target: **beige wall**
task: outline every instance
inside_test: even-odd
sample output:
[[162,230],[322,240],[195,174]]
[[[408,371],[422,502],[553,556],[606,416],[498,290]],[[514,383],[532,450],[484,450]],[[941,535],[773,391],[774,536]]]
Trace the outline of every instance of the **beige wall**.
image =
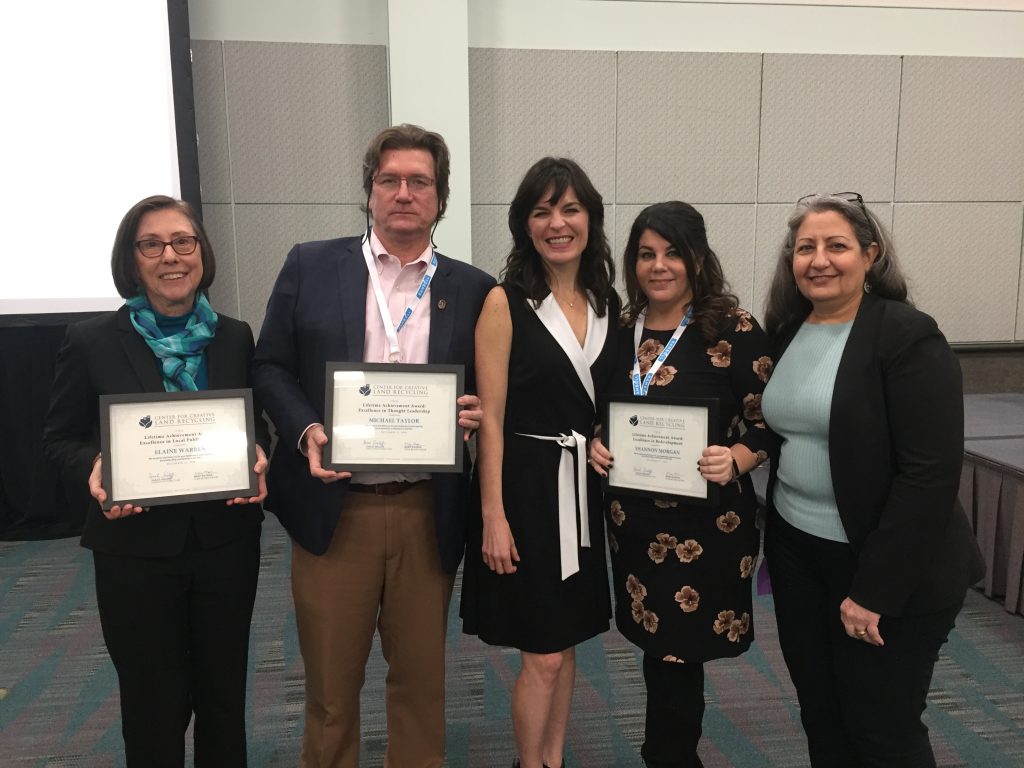
[[[545,153],[571,154],[586,167],[608,202],[608,233],[618,252],[632,218],[642,205],[666,198],[682,198],[701,208],[735,291],[758,313],[787,210],[795,198],[813,191],[859,190],[892,228],[920,307],[933,313],[953,341],[1024,341],[1024,292],[1021,288],[1024,173],[1024,17],[1022,13],[741,6],[722,4],[482,0],[469,2],[469,146],[453,146],[454,159],[469,156],[473,263],[496,273],[508,248],[506,206],[525,167]],[[358,232],[363,226],[357,164],[370,135],[390,122],[386,16],[375,2],[306,3],[309,13],[286,12],[296,4],[264,0],[262,15],[238,0],[204,0],[192,9],[197,110],[204,205],[223,267],[213,292],[217,304],[259,326],[269,288],[288,248],[294,241]],[[403,74],[403,87],[444,88],[431,74],[429,46],[407,54],[424,58],[422,71]],[[306,21],[336,18],[329,29]],[[565,48],[552,48],[554,28]]]

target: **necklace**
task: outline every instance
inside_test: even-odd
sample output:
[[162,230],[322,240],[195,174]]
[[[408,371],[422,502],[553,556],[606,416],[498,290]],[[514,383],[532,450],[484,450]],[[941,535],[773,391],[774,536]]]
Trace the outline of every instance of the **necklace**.
[[574,309],[575,303],[578,299],[577,295],[574,293],[571,300],[568,300],[563,298],[559,298],[560,302],[567,305],[570,309]]

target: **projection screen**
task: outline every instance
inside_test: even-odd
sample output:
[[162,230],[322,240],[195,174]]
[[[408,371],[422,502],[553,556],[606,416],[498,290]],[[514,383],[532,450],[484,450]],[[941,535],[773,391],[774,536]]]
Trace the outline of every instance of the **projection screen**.
[[68,315],[113,309],[121,304],[110,276],[110,249],[120,218],[135,201],[152,194],[169,194],[198,204],[198,176],[188,39],[187,0],[59,0],[45,3],[16,3],[5,9],[5,44],[0,49],[0,103],[4,104],[3,181],[0,190],[4,275],[0,282],[0,324],[18,324],[17,317]]

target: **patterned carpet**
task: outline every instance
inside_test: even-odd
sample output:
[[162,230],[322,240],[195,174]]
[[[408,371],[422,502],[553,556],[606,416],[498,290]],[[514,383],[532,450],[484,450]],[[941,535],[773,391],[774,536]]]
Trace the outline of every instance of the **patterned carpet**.
[[[116,677],[105,651],[96,614],[91,557],[72,540],[0,544],[0,766],[100,767],[123,765]],[[1024,765],[1024,617],[1004,613],[999,604],[972,592],[936,669],[927,718],[940,767],[1010,768]],[[777,644],[770,597],[755,600],[756,644],[743,658],[709,664],[707,672],[707,710],[701,755],[708,768],[758,768],[807,766],[807,757],[794,696]],[[250,767],[296,766],[302,727],[303,683],[288,581],[289,543],[275,519],[269,517],[264,530],[261,575],[253,626],[249,685]],[[641,766],[638,752],[643,730],[643,689],[634,648],[614,630],[581,646],[573,715],[568,736],[567,765],[576,767]],[[449,625],[448,767],[510,766],[514,751],[509,716],[509,691],[519,666],[518,655],[461,635],[455,609]],[[364,766],[380,766],[384,749],[383,662],[375,647],[363,696]]]

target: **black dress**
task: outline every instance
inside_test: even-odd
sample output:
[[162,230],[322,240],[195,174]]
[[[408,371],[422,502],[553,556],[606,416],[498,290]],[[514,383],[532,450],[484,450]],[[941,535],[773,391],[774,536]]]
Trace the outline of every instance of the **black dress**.
[[[544,325],[521,292],[505,284],[512,324],[512,334],[504,426],[502,481],[504,510],[521,559],[515,574],[496,575],[481,559],[482,526],[478,478],[474,480],[474,510],[470,516],[461,608],[464,631],[494,645],[509,646],[536,653],[550,653],[567,649],[608,629],[611,611],[605,556],[600,485],[596,473],[586,471],[590,547],[578,547],[579,571],[563,580],[561,571],[558,474],[563,452],[573,461],[573,478],[578,467],[576,454],[553,442],[524,435],[556,436],[574,431],[589,438],[595,421],[596,409],[565,351]],[[617,300],[607,309],[607,337],[593,340],[600,351],[590,368],[597,394],[607,386],[615,349],[619,309]]]
[[[759,533],[755,526],[757,502],[750,478],[746,475],[721,488],[717,508],[620,494],[604,498],[613,571],[616,625],[624,636],[648,654],[662,660],[694,663],[742,654],[753,640],[751,581],[759,547]],[[750,314],[738,309],[721,330],[716,343],[708,344],[695,326],[688,327],[651,382],[650,396],[716,398],[720,404],[715,444],[728,446],[740,442],[764,459],[770,439],[761,415],[760,398],[772,367],[767,337]],[[621,330],[615,370],[607,393],[630,394],[634,349],[634,328]],[[673,333],[644,329],[640,352],[641,370],[644,375]]]

